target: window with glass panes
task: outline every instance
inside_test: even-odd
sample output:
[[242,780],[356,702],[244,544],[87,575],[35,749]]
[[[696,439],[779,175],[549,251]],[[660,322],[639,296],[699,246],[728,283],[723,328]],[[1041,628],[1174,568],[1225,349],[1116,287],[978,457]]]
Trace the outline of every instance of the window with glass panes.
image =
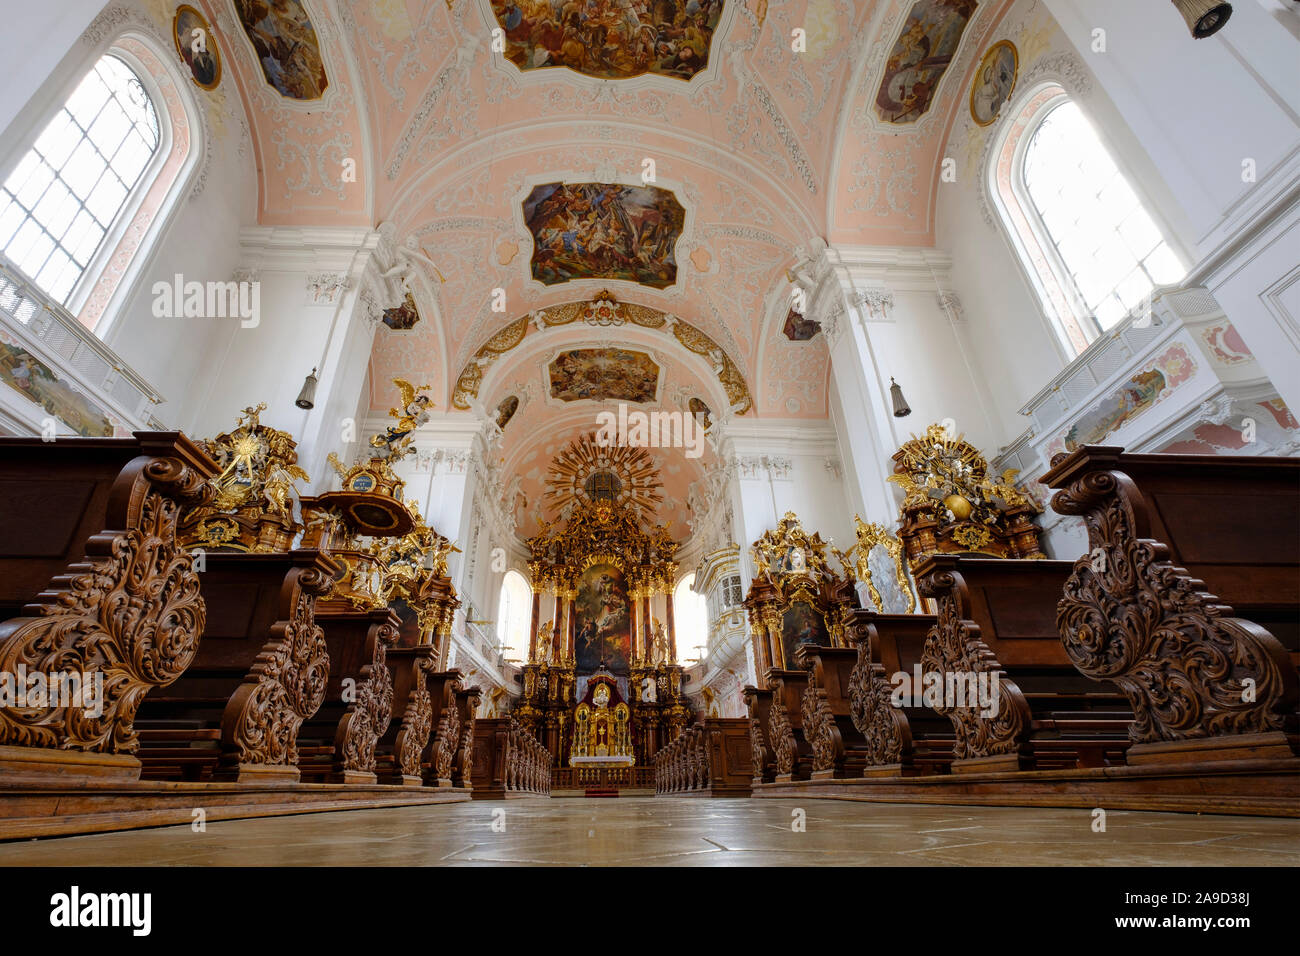
[[1067,100],[1044,116],[1027,147],[1022,165],[1025,189],[1073,285],[1081,317],[1093,317],[1098,331],[1108,329],[1142,307],[1154,286],[1178,282],[1187,272],[1123,174],[1075,102]]
[[52,298],[65,305],[160,145],[159,117],[153,103],[134,71],[121,58],[108,54],[98,61],[0,188],[0,251]]

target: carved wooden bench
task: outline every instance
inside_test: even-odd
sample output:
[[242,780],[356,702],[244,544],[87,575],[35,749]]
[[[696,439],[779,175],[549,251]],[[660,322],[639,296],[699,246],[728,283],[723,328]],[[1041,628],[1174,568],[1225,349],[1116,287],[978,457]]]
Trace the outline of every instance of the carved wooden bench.
[[[387,732],[393,710],[394,680],[386,655],[397,639],[400,622],[389,609],[357,610],[334,607],[317,611],[317,623],[322,627],[330,660],[330,675],[321,707],[299,732],[300,766],[303,780],[314,779],[348,783],[376,783],[376,746]],[[309,746],[316,757],[307,758]]]
[[808,684],[807,671],[770,668],[764,676],[772,694],[768,720],[768,738],[772,747],[776,782],[810,779],[813,765],[813,750],[804,733],[802,699]]
[[[190,729],[196,732],[189,743],[208,752],[184,762],[182,779],[252,780],[299,780],[297,733],[323,702],[330,678],[330,660],[323,631],[315,620],[315,599],[328,590],[338,568],[322,551],[300,550],[291,552],[261,554],[207,553],[197,579],[209,612],[200,647],[184,674],[167,688],[150,696],[141,707],[138,719],[142,728],[152,731]],[[158,751],[142,749],[145,778],[164,779],[177,775],[176,738]],[[214,727],[221,728],[216,747],[204,747]]]
[[1300,459],[1167,455],[1128,455],[1115,446],[1085,446],[1068,456],[1058,456],[1042,481],[1058,490],[1051,503],[1058,513],[1082,516],[1088,530],[1090,551],[1072,565],[1058,609],[1057,624],[1067,654],[1083,674],[1119,685],[1136,714],[1128,763],[1181,763],[1290,758],[1298,748],[1300,685],[1296,671],[1300,629]]
[[[408,786],[423,786],[424,761],[432,732],[436,726],[434,703],[427,676],[435,672],[438,651],[431,645],[414,646],[395,646],[387,649],[386,659],[393,681],[393,701],[388,728],[377,743],[376,770],[378,782]],[[436,716],[441,717],[440,708]]]
[[206,613],[190,555],[176,544],[175,533],[180,513],[208,496],[207,479],[218,471],[214,462],[179,432],[140,432],[129,438],[98,439],[62,438],[50,443],[28,438],[0,438],[0,668],[16,686],[19,676],[73,674],[92,692],[103,687],[102,713],[88,696],[47,700],[40,706],[0,709],[0,766],[7,782],[85,777],[139,778],[135,716],[144,695],[177,679],[197,653]]
[[[951,719],[954,733],[952,773],[1104,765],[1126,747],[1130,713],[1118,688],[1095,685],[1078,672],[1061,645],[1055,622],[1056,606],[1071,570],[1069,562],[971,558],[929,556],[915,572],[921,594],[938,602],[937,618],[927,637],[920,661],[922,673],[936,672],[943,678],[944,703],[931,707]],[[1101,729],[1063,735],[1059,724],[1061,711],[1095,713],[1094,726]],[[988,696],[971,703],[971,691]]]
[[870,759],[867,738],[855,725],[850,698],[850,686],[853,672],[858,660],[857,648],[834,648],[805,643],[796,650],[796,661],[807,671],[808,679],[801,701],[802,731],[812,751],[812,779],[832,779],[861,776]]
[[775,751],[771,743],[769,728],[770,714],[773,694],[770,689],[745,686],[742,691],[747,707],[753,774],[752,785],[771,782],[776,778]]

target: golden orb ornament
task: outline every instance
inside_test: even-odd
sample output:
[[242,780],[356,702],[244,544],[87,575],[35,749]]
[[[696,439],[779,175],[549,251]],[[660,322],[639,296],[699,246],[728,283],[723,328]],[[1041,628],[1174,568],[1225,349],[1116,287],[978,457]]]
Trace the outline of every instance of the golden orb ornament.
[[949,495],[942,500],[944,504],[957,520],[963,521],[969,518],[973,509],[971,504],[964,496],[955,493]]

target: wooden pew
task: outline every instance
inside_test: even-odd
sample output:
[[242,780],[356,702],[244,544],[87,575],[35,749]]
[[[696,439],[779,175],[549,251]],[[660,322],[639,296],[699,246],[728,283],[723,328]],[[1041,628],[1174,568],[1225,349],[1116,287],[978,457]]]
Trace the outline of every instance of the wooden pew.
[[796,662],[807,671],[807,684],[801,699],[801,719],[803,733],[812,751],[811,779],[830,779],[861,776],[867,761],[867,740],[854,724],[850,702],[850,679],[858,658],[857,649],[826,647],[807,643],[796,649]]
[[1112,446],[1084,446],[1068,456],[1057,456],[1042,482],[1058,490],[1051,503],[1058,513],[1081,516],[1089,532],[1089,552],[1074,563],[1059,604],[1057,622],[1064,649],[1081,672],[1094,679],[1112,679],[1129,699],[1136,717],[1128,759],[1131,764],[1285,760],[1298,752],[1300,685],[1296,670],[1300,633],[1300,459],[1169,455],[1130,455]]
[[457,757],[461,748],[461,706],[458,699],[464,689],[459,670],[426,673],[426,680],[433,705],[433,721],[428,746],[422,758],[425,785],[448,788],[454,785],[452,777]]
[[145,742],[141,755],[146,779],[270,780],[295,782],[299,779],[297,739],[300,728],[320,707],[329,684],[330,662],[324,633],[315,620],[315,599],[329,590],[338,567],[323,551],[299,550],[287,553],[208,553],[198,580],[209,614],[198,653],[178,681],[145,700],[137,719]]
[[346,783],[376,783],[376,747],[387,731],[393,711],[394,677],[386,656],[398,637],[400,623],[395,613],[387,608],[368,610],[335,607],[318,611],[316,618],[323,630],[330,661],[330,675],[321,707],[299,732],[300,768],[303,778]]
[[950,720],[923,706],[894,706],[894,674],[912,674],[921,660],[926,639],[938,618],[929,614],[881,614],[865,610],[854,610],[846,615],[846,637],[859,654],[852,678],[850,701],[857,728],[867,737],[871,751],[864,776],[906,776],[948,773],[952,762],[954,736]]
[[0,437],[0,673],[56,675],[76,672],[89,688],[103,687],[102,713],[91,717],[86,702],[46,701],[44,705],[0,709],[0,767],[8,782],[93,778],[138,779],[136,713],[144,695],[177,679],[196,655],[207,612],[190,555],[175,543],[179,513],[208,496],[207,479],[218,471],[214,462],[180,432],[139,432],[130,438],[41,440]]
[[742,691],[746,704],[748,716],[753,771],[752,786],[772,782],[775,778],[775,749],[772,745],[769,733],[770,712],[773,695],[771,689],[746,686]]
[[970,690],[969,678],[982,683],[981,692],[996,693],[994,707],[951,699],[931,708],[950,718],[954,733],[952,773],[1099,766],[1116,761],[1127,746],[1127,724],[1133,717],[1117,687],[1100,688],[1080,675],[1061,646],[1055,623],[1055,607],[1071,569],[1069,562],[971,558],[936,555],[928,557],[916,570],[919,593],[938,602],[938,616],[927,637],[920,661],[922,672],[937,672],[953,689]]
[[412,787],[423,786],[422,757],[426,750],[433,725],[433,704],[425,677],[435,669],[437,654],[433,645],[412,646],[393,646],[386,649],[386,661],[393,680],[393,701],[388,728],[376,743],[376,768],[377,782]]
[[803,726],[802,698],[808,684],[808,675],[806,671],[770,668],[764,677],[772,693],[768,722],[768,733],[773,752],[777,782],[809,779],[812,773],[813,755],[812,748],[805,736]]

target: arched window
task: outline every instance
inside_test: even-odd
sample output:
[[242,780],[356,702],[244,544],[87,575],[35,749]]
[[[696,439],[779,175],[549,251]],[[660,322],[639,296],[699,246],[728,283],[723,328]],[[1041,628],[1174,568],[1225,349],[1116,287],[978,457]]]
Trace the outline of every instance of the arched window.
[[144,174],[158,154],[163,138],[158,112],[139,76],[123,59],[111,53],[103,56],[84,78],[0,188],[0,251],[53,299],[68,307],[84,279],[94,279],[88,268],[107,241],[133,194],[147,183]]
[[692,590],[696,576],[692,573],[683,578],[674,591],[674,626],[678,659],[687,660],[701,656],[707,644],[709,633],[709,625],[706,599]]
[[992,172],[996,195],[1018,252],[1034,278],[1044,307],[1075,355],[1100,334],[1146,306],[1154,287],[1180,281],[1188,271],[1077,103],[1070,99],[1059,86],[1049,86],[1030,96],[1010,123]]
[[511,570],[506,572],[502,582],[496,620],[498,640],[502,644],[504,657],[514,660],[527,660],[529,645],[529,629],[531,621],[531,589],[525,578],[517,571]]

